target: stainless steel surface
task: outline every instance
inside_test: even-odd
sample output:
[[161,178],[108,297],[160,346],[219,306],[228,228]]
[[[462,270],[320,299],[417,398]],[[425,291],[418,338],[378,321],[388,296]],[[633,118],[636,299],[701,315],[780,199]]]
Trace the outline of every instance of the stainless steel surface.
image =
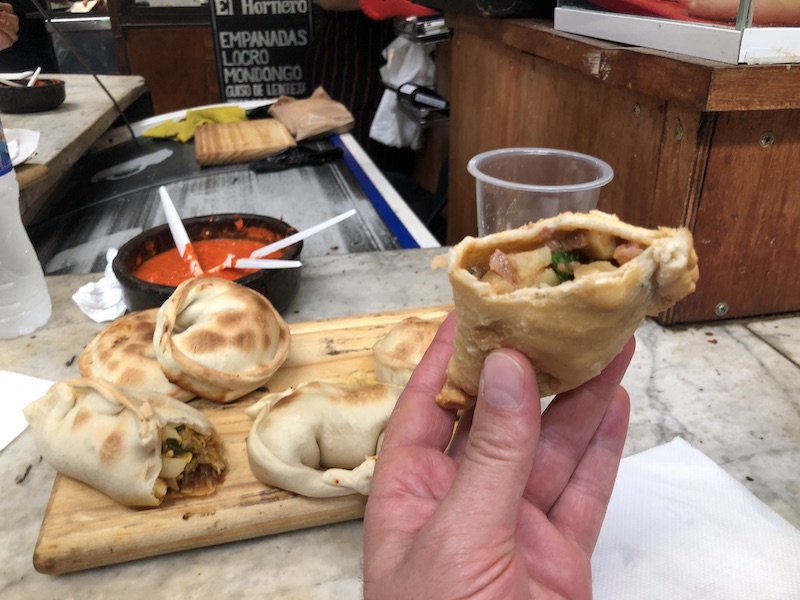
[[237,212],[266,215],[282,219],[301,231],[350,209],[356,209],[357,215],[306,240],[303,257],[397,249],[401,247],[372,205],[371,201],[342,160],[323,166],[294,168],[279,172],[255,174],[244,165],[200,169],[194,162],[193,145],[143,139],[141,148],[129,143],[101,153],[89,155],[76,165],[61,195],[51,200],[55,208],[49,218],[30,228],[30,234],[46,274],[78,274],[103,271],[106,264],[106,250],[118,247],[141,231],[167,222],[158,197],[158,187],[165,184],[181,217]]

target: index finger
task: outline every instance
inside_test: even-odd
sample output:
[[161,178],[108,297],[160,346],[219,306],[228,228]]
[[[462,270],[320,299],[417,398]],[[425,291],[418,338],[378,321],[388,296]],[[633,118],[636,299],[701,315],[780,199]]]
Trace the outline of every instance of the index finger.
[[543,413],[539,447],[525,497],[547,514],[563,491],[587,449],[607,411],[634,353],[635,339],[631,338],[617,357],[596,377],[578,388],[558,395]]
[[453,352],[453,341],[455,337],[455,314],[451,312],[442,324],[399,399],[390,418],[382,448],[394,446],[420,446],[443,450],[451,438],[455,419],[455,412],[441,408],[433,399],[440,392],[446,379],[446,369]]

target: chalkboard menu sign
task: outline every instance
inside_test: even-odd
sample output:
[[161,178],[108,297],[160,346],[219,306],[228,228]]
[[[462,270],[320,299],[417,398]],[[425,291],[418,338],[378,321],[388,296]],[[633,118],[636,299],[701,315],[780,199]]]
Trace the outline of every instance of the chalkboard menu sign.
[[223,101],[228,102],[265,99],[286,95],[298,97],[308,96],[308,85],[304,71],[305,54],[311,39],[311,0],[212,0],[212,21],[218,68],[219,85]]

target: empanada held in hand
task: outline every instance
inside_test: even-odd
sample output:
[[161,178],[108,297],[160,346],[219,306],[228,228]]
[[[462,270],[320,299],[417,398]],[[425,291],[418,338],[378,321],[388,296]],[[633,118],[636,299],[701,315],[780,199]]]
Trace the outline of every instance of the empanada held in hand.
[[478,238],[467,237],[449,251],[448,267],[457,318],[456,348],[448,366],[446,385],[435,401],[446,408],[466,408],[474,402],[483,362],[489,352],[500,347],[516,349],[526,355],[536,369],[540,394],[546,396],[570,390],[596,376],[617,355],[645,317],[657,315],[693,291],[699,274],[691,233],[686,228],[651,230],[627,224],[612,215],[595,210],[589,213],[566,213],[516,229]]

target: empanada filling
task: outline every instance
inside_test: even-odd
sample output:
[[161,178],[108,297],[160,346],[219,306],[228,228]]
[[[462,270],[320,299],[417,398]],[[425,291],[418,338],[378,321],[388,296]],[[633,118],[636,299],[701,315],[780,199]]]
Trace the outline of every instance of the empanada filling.
[[646,249],[643,245],[606,233],[582,229],[566,230],[544,229],[541,241],[542,245],[533,249],[514,251],[495,250],[487,261],[476,264],[468,268],[469,272],[481,281],[491,285],[495,293],[501,294],[524,288],[539,288],[556,286],[563,282],[581,278],[592,273],[612,271],[640,255]]
[[213,493],[222,482],[226,465],[220,446],[214,437],[204,435],[184,425],[167,424],[162,431],[162,442],[161,453],[162,467],[153,492],[157,498],[162,498],[168,494],[175,496],[201,496]]

